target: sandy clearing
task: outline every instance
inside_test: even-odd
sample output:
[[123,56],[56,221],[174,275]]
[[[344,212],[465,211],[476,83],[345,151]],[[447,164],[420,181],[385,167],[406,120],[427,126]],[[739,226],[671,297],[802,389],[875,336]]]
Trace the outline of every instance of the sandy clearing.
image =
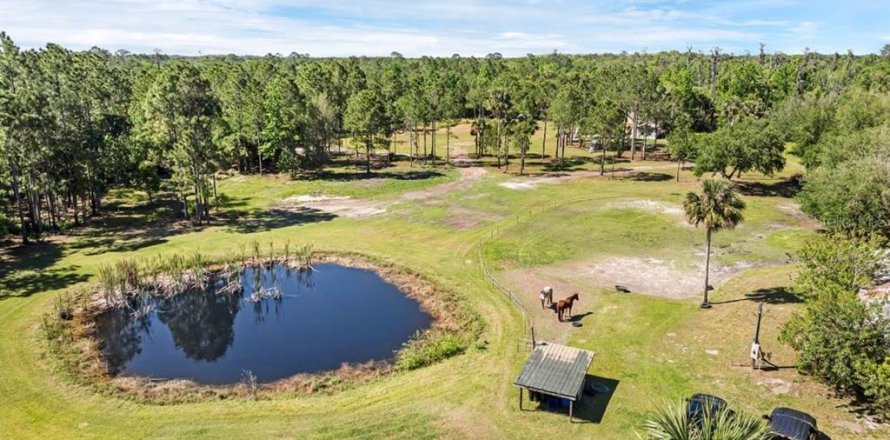
[[649,212],[671,216],[675,218],[679,226],[690,228],[695,227],[687,221],[685,215],[685,211],[681,205],[667,202],[644,199],[640,200],[629,200],[609,203],[605,205],[605,209],[628,209]]
[[349,197],[338,197],[319,195],[302,195],[286,198],[277,205],[277,209],[295,210],[308,208],[344,217],[353,218],[365,218],[385,213],[388,205],[382,202],[358,199],[353,199]]
[[[531,289],[546,285],[560,286],[562,291],[583,291],[582,287],[592,285],[612,290],[617,284],[626,287],[633,293],[676,299],[686,299],[701,296],[703,287],[703,262],[686,266],[682,266],[673,261],[653,258],[636,258],[612,256],[597,259],[564,263],[557,266],[505,270],[501,275],[509,284],[517,288]],[[709,283],[716,287],[736,273],[752,266],[749,264],[740,264],[732,266],[723,266],[712,262]]]
[[428,201],[439,198],[444,195],[450,192],[467,188],[487,174],[486,169],[479,167],[467,167],[465,168],[459,168],[459,178],[455,181],[421,190],[407,192],[400,197],[401,200],[412,201]]
[[431,187],[426,189],[407,192],[397,198],[385,200],[358,199],[341,196],[332,196],[321,194],[292,196],[278,202],[273,208],[287,210],[311,209],[350,218],[365,218],[385,214],[390,206],[403,201],[412,201],[433,204],[446,194],[450,192],[465,189],[488,174],[484,168],[476,167],[459,168],[459,178],[455,181]]
[[514,190],[533,190],[544,184],[556,184],[565,183],[585,178],[599,177],[599,172],[594,173],[586,171],[577,171],[570,174],[566,173],[560,174],[546,174],[522,177],[499,183],[499,186]]
[[630,200],[619,202],[613,202],[606,205],[606,209],[630,209],[646,211],[659,213],[674,216],[685,217],[685,212],[681,205],[671,203],[652,200],[643,199],[641,200]]

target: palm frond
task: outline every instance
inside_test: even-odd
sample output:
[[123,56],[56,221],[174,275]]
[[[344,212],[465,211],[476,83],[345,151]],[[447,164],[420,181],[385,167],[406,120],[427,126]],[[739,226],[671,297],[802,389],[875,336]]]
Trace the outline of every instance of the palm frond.
[[716,412],[711,412],[709,408],[705,407],[700,420],[690,420],[684,404],[669,403],[650,415],[643,425],[648,439],[657,440],[764,440],[768,438],[769,429],[765,422],[761,419],[751,415],[737,412],[724,408]]
[[721,180],[703,180],[701,193],[688,192],[684,201],[684,208],[688,221],[697,226],[702,223],[709,230],[732,229],[743,221],[742,211],[745,207],[745,203],[741,198],[732,182]]

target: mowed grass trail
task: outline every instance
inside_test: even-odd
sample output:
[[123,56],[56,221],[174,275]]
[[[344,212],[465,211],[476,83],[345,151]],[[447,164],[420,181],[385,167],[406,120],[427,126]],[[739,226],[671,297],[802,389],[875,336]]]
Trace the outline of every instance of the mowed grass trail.
[[[685,299],[670,299],[651,292],[622,294],[573,269],[616,258],[671,260],[682,270],[694,271],[701,260],[704,232],[686,225],[673,209],[699,183],[685,170],[679,182],[673,181],[674,164],[667,162],[632,162],[621,166],[671,178],[599,177],[596,172],[553,181],[501,173],[484,160],[485,175],[440,193],[431,189],[465,180],[462,170],[400,163],[374,179],[364,179],[356,167],[333,167],[329,176],[295,182],[280,176],[234,176],[220,182],[220,191],[226,195],[226,221],[199,229],[169,225],[163,211],[140,210],[140,195],[121,192],[120,212],[136,225],[129,229],[109,220],[66,239],[53,239],[28,253],[3,256],[0,282],[0,439],[131,439],[484,438],[635,438],[648,411],[698,391],[724,396],[733,407],[760,414],[782,404],[812,413],[832,439],[887,438],[890,429],[863,423],[825,389],[788,367],[772,372],[752,372],[747,359],[757,301],[767,303],[761,342],[780,367],[793,365],[794,353],[776,340],[780,324],[801,305],[788,290],[794,269],[788,257],[813,231],[813,225],[795,211],[792,199],[766,191],[747,194],[746,222],[739,229],[715,234],[715,263],[733,268],[713,291],[714,309],[698,310],[698,289]],[[138,258],[178,252],[224,256],[248,247],[255,241],[266,247],[271,243],[312,244],[316,249],[365,253],[410,268],[462,295],[486,323],[478,345],[460,355],[426,368],[385,377],[333,395],[281,396],[268,400],[227,400],[165,406],[141,404],[72,384],[44,355],[39,329],[41,318],[60,294],[94,275],[100,266],[120,258]],[[541,274],[583,293],[574,313],[583,316],[581,328],[557,323],[551,312],[529,309],[539,337],[596,351],[590,374],[612,385],[613,393],[588,399],[578,408],[583,422],[570,424],[564,415],[543,411],[520,411],[514,380],[529,351],[519,309],[481,275],[479,247],[487,266],[532,304],[539,285],[524,282],[523,273]],[[270,209],[289,196],[319,194],[388,203],[384,214],[356,218],[334,215],[321,220],[281,216],[268,220]],[[780,177],[746,176],[761,189],[777,188],[797,164]],[[424,178],[402,179],[400,173],[430,171]],[[464,129],[451,142],[473,143]],[[406,192],[431,190],[425,197],[405,198]],[[511,186],[515,182],[537,182],[532,188]]]

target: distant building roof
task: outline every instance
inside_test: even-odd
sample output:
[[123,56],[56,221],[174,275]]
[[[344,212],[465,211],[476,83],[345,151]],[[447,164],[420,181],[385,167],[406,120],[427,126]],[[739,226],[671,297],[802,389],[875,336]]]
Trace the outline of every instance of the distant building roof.
[[574,401],[578,399],[582,392],[587,371],[594,357],[594,353],[589,351],[557,344],[543,342],[536,346],[520,373],[514,384],[518,386],[550,395],[561,397]]

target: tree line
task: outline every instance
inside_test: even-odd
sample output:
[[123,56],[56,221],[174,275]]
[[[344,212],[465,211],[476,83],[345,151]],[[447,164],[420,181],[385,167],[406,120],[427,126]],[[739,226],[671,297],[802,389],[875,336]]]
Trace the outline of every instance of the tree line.
[[[813,174],[829,183],[845,172],[842,160],[869,160],[875,149],[861,142],[885,141],[886,114],[868,115],[875,101],[886,111],[890,68],[887,56],[760,53],[756,55],[731,55],[718,50],[604,55],[550,55],[506,58],[496,53],[484,57],[406,58],[395,52],[390,57],[312,58],[300,55],[174,57],[161,54],[137,55],[100,49],[72,51],[51,43],[42,49],[20,50],[5,32],[0,37],[0,232],[17,232],[24,241],[77,224],[102,211],[102,199],[113,186],[131,186],[145,191],[151,200],[162,188],[174,194],[181,217],[201,225],[217,202],[216,179],[219,172],[234,169],[244,173],[299,173],[324,167],[349,138],[352,152],[364,155],[364,168],[371,173],[373,152],[392,149],[395,134],[408,133],[411,160],[431,160],[450,159],[449,142],[437,146],[436,130],[443,125],[448,129],[458,120],[471,121],[476,154],[496,157],[497,166],[509,169],[515,159],[522,174],[535,131],[544,130],[541,158],[549,154],[555,168],[564,165],[566,146],[575,142],[600,148],[600,171],[604,172],[607,153],[645,158],[648,151],[636,137],[668,137],[670,155],[679,161],[694,160],[696,173],[719,173],[730,180],[753,170],[770,174],[784,167],[784,142],[793,141],[809,166],[825,170]],[[807,196],[809,212],[837,215],[812,196]],[[547,136],[556,138],[554,152],[544,151]],[[848,130],[860,136],[849,149]],[[823,193],[817,180],[809,194]]]

